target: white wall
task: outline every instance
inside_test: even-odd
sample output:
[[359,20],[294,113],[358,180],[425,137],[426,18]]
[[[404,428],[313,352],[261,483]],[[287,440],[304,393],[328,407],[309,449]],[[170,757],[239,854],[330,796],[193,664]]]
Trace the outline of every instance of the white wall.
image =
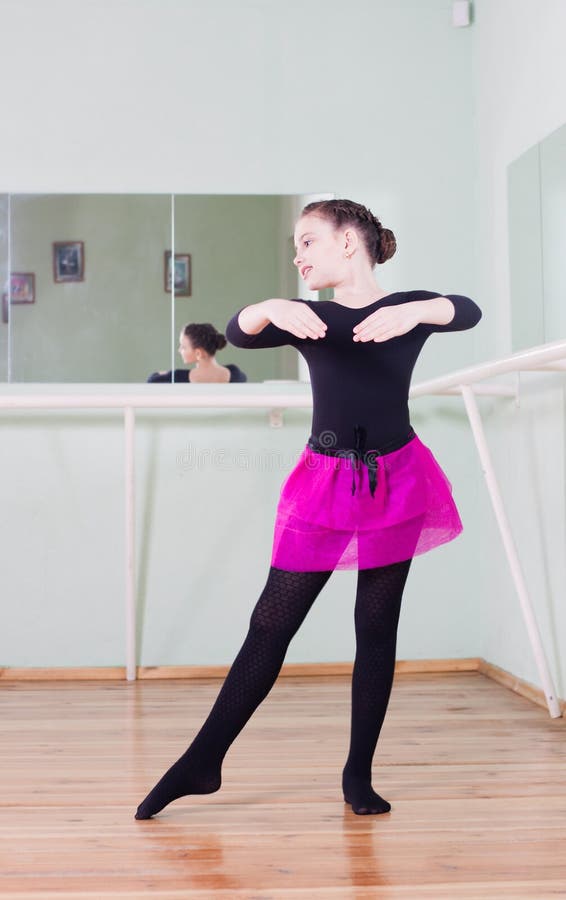
[[[473,50],[478,168],[477,193],[479,218],[477,274],[480,297],[492,299],[492,317],[483,333],[487,355],[507,354],[511,347],[511,295],[508,257],[507,166],[566,121],[566,58],[562,49],[566,26],[566,5],[560,0],[477,0]],[[508,400],[486,405],[489,440],[510,515],[512,527],[560,697],[566,697],[566,611],[564,600],[566,573],[564,546],[566,515],[564,472],[566,398],[564,376],[521,375],[521,407],[517,410]],[[491,514],[486,517],[486,545],[490,587],[483,625],[482,656],[520,676],[541,686],[504,558]]]
[[507,166],[517,157],[565,122],[566,88],[563,39],[566,22],[566,7],[561,0],[497,0],[475,0],[476,20],[474,27],[473,58],[474,101],[478,155],[477,191],[479,226],[477,238],[478,256],[478,286],[480,293],[497,296],[496,321],[485,337],[489,352],[506,353],[510,350],[511,330],[508,255],[507,191]]

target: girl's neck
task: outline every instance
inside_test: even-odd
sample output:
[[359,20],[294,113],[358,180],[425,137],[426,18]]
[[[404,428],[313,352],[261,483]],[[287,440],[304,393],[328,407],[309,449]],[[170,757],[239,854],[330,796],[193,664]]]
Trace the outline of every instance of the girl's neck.
[[338,302],[345,305],[360,306],[366,305],[386,295],[388,293],[377,285],[372,289],[367,289],[363,291],[344,291],[346,290],[335,291],[333,299]]
[[358,305],[366,304],[378,298],[386,293],[372,276],[371,277],[357,279],[352,277],[352,280],[337,284],[334,288],[334,299],[339,302],[347,304]]
[[214,368],[225,368],[219,364],[215,357],[212,357],[205,360],[200,360],[196,362],[195,367],[201,370],[201,371]]

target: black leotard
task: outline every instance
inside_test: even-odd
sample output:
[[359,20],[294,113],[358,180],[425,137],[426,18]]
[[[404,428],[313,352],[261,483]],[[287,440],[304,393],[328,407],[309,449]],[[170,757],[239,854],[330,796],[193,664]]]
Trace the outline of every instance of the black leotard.
[[[425,290],[392,293],[361,308],[350,308],[333,301],[310,301],[294,298],[294,302],[307,303],[328,326],[325,337],[316,339],[298,337],[269,323],[260,333],[253,335],[245,333],[238,324],[239,309],[230,320],[225,331],[227,339],[237,347],[254,349],[275,347],[288,344],[297,348],[308,364],[313,395],[312,438],[327,441],[326,432],[334,435],[336,444],[341,447],[353,447],[354,427],[361,424],[366,430],[366,448],[378,448],[407,434],[410,427],[408,396],[412,371],[427,337],[434,332],[465,330],[476,326],[482,314],[476,303],[468,297],[454,294],[445,295]],[[380,307],[447,296],[455,306],[455,316],[447,325],[419,324],[407,333],[383,342],[353,342],[353,327]]]
[[[247,381],[247,375],[236,364],[226,364],[226,368],[230,369],[230,378],[229,383],[241,383]],[[150,375],[147,380],[148,383],[169,383],[172,381],[171,376],[171,371],[165,372],[155,372]],[[187,369],[175,369],[173,381],[176,382],[191,383],[189,376],[191,370]]]

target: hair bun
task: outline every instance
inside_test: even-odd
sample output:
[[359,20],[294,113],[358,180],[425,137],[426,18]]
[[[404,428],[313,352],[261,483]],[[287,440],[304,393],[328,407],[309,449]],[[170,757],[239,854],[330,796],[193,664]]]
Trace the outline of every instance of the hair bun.
[[184,334],[190,339],[193,348],[201,348],[206,351],[209,355],[214,355],[219,350],[224,348],[227,344],[227,340],[224,334],[220,333],[212,323],[189,323],[184,328]]
[[396,251],[396,239],[391,229],[383,228],[380,223],[379,230],[379,251],[377,260],[378,264],[382,264],[393,256]]

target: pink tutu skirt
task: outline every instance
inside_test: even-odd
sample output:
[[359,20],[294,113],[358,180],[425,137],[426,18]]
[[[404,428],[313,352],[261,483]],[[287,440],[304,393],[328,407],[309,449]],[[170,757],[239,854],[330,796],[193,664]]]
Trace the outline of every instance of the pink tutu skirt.
[[307,444],[295,466],[283,483],[277,509],[271,566],[290,571],[328,571],[338,569],[363,569],[388,565],[426,552],[457,537],[463,528],[452,494],[452,486],[430,450],[413,431],[414,436],[400,448],[375,457],[372,486],[367,464],[363,460],[328,455],[314,450]]

